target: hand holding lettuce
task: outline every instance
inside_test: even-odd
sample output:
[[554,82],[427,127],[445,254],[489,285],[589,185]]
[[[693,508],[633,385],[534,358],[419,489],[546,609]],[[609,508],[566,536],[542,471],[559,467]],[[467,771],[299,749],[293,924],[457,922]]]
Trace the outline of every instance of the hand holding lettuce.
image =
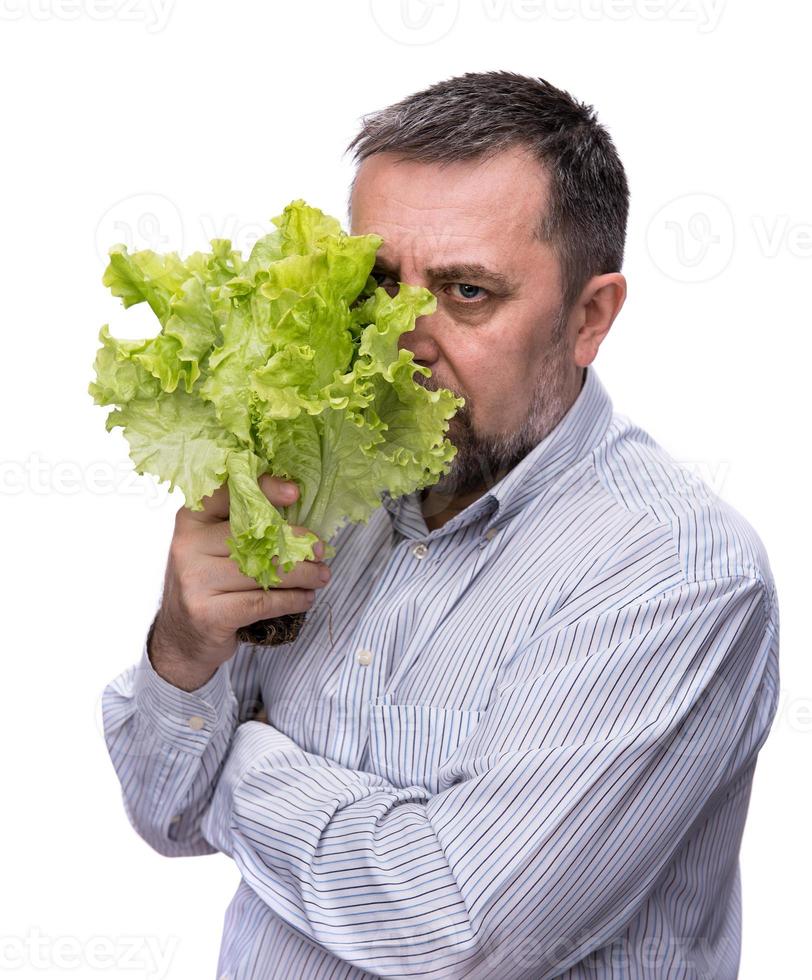
[[[268,627],[254,626],[262,640],[272,633],[276,642],[281,642],[286,622],[294,633],[314,599],[316,590],[328,586],[321,574],[330,570],[325,562],[305,560],[297,562],[289,573],[282,572],[280,585],[267,589],[258,588],[255,580],[243,574],[231,556],[228,543],[230,502],[228,487],[224,485],[205,498],[201,512],[179,507],[166,565],[161,603],[148,635],[147,650],[150,662],[159,675],[175,686],[187,691],[196,690],[208,681],[222,663],[233,656],[236,646],[236,633],[247,623],[266,622]],[[260,477],[260,487],[274,506],[283,507],[295,500],[285,487],[292,487],[295,495],[298,491],[293,484],[265,474]],[[323,554],[323,542],[313,546],[316,554]],[[293,528],[298,533],[310,534],[307,528]]]
[[[281,584],[276,565],[288,573],[298,561],[313,560],[316,540],[328,541],[348,522],[367,522],[386,490],[393,498],[436,483],[457,452],[445,435],[447,422],[464,402],[445,389],[431,392],[412,380],[416,370],[429,377],[430,370],[415,363],[410,351],[397,349],[400,335],[414,328],[415,318],[435,311],[436,298],[425,288],[402,284],[394,297],[378,286],[370,274],[382,238],[376,235],[348,236],[336,220],[297,199],[272,221],[277,229],[256,242],[247,260],[227,240],[213,239],[210,252],[197,252],[183,260],[177,255],[113,247],[103,281],[126,307],[146,301],[160,322],[160,332],[149,340],[116,340],[103,325],[89,392],[98,405],[112,405],[105,428],[122,426],[137,473],[149,473],[180,488],[190,511],[203,511],[203,499],[225,484],[229,500],[229,553],[243,573],[265,590]],[[296,502],[274,507],[257,480],[267,472],[294,481],[300,490]],[[261,630],[240,636],[253,642],[280,642]],[[306,527],[312,534],[295,534],[294,526]],[[325,558],[336,553],[327,543]]]

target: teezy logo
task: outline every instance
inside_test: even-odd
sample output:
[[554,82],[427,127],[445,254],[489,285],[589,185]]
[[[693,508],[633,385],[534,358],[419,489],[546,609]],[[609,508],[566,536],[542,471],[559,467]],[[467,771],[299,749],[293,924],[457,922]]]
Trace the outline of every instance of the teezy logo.
[[108,209],[98,223],[96,231],[96,248],[99,258],[106,261],[109,247],[122,242],[130,250],[151,249],[159,252],[173,250],[180,251],[183,247],[184,230],[182,217],[176,205],[162,194],[139,193],[120,200]]
[[417,45],[434,43],[449,33],[456,21],[459,11],[459,0],[370,0],[370,8],[373,19],[384,34],[396,42],[411,45]]
[[674,199],[659,209],[649,223],[646,239],[649,253],[655,265],[667,276],[681,282],[701,282],[709,280],[720,274],[729,263],[733,253],[735,236],[733,217],[727,205],[717,197],[703,193],[692,193]]

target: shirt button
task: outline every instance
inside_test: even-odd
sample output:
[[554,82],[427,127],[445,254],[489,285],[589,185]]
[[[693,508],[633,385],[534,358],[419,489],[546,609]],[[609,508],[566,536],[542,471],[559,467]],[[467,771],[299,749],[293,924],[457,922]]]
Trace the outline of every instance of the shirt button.
[[204,719],[200,716],[194,715],[188,718],[188,724],[190,728],[197,731],[203,728],[205,723]]
[[497,532],[497,528],[490,528],[484,533],[479,545],[481,549],[485,548],[489,542],[493,539]]
[[373,655],[372,651],[365,649],[360,649],[357,651],[356,658],[358,663],[365,666],[371,663]]
[[428,548],[425,544],[421,542],[414,545],[411,550],[414,557],[420,560],[424,558],[428,552]]

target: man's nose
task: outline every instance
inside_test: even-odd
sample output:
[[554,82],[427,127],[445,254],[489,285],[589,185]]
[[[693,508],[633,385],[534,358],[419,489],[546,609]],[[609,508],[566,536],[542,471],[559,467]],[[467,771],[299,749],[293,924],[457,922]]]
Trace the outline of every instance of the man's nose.
[[436,360],[438,352],[436,334],[438,314],[434,313],[416,317],[414,329],[401,334],[398,340],[398,349],[405,349],[411,351],[416,362],[422,364],[431,364]]

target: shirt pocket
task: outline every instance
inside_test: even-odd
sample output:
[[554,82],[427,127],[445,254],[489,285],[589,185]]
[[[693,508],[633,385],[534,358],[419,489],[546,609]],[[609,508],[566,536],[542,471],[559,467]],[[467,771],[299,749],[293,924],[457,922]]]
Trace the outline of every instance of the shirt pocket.
[[445,789],[455,781],[442,768],[464,741],[474,731],[485,710],[423,704],[392,703],[389,695],[383,695],[369,703],[369,739],[367,747],[367,764],[362,767],[381,776],[400,789],[417,785],[434,794]]

